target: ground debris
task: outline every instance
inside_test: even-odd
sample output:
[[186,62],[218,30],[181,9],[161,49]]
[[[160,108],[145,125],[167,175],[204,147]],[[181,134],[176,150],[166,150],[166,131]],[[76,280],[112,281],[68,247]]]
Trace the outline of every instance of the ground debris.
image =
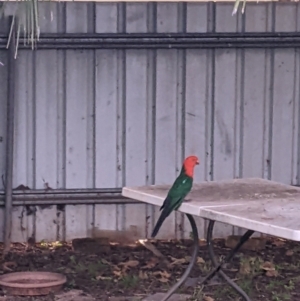
[[90,301],[97,300],[94,298],[90,295],[85,293],[81,290],[74,290],[76,289],[60,293],[55,296],[55,301]]
[[[162,258],[154,255],[152,251],[140,244],[124,245],[109,243],[111,252],[100,252],[93,254],[88,250],[89,244],[82,245],[80,250],[74,250],[72,244],[60,242],[54,245],[50,243],[36,244],[29,250],[23,244],[14,244],[11,250],[0,262],[0,273],[8,273],[11,271],[3,269],[3,264],[9,262],[16,262],[17,266],[5,264],[15,272],[22,271],[48,271],[61,273],[67,276],[67,282],[62,293],[76,294],[72,297],[80,297],[79,301],[139,301],[157,293],[165,294],[172,285],[181,277],[189,263],[193,248],[193,240],[161,241],[157,240],[150,243],[171,263],[167,265]],[[300,263],[300,248],[298,242],[285,241],[267,238],[265,249],[259,251],[243,250],[234,256],[232,262],[224,265],[224,272],[239,285],[250,294],[251,301],[271,301],[275,300],[294,301],[300,301],[300,279],[299,275]],[[226,283],[220,276],[216,275],[204,286],[200,285],[201,280],[211,271],[212,265],[205,245],[200,247],[197,261],[187,281],[177,293],[193,296],[188,300],[212,300],[216,301],[233,300],[238,300],[238,296]],[[39,297],[6,297],[0,289],[1,301],[68,301],[68,295],[51,295]],[[225,240],[214,240],[215,251],[217,262],[223,259],[229,251],[225,244]],[[0,255],[3,254],[3,245],[0,244]]]
[[[191,295],[183,294],[174,294],[167,300],[170,301],[186,301],[190,296]],[[143,301],[161,301],[165,294],[163,293],[156,293],[156,294],[149,296],[142,300]]]

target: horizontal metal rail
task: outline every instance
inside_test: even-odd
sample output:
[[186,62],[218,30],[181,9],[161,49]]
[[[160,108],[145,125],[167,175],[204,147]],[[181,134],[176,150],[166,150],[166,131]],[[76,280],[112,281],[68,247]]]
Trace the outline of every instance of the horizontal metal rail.
[[[121,195],[121,188],[113,188],[109,189],[54,189],[42,190],[44,189],[36,190],[13,190],[13,206],[32,205],[67,205],[90,204],[128,204],[141,203],[131,199],[126,198]],[[0,191],[0,206],[4,206],[5,195],[3,191]]]
[[[285,33],[142,33],[134,34],[126,33],[78,34],[42,34],[37,44],[37,49],[129,49],[164,49],[215,48],[296,48],[300,47],[300,32],[287,32]],[[7,42],[7,36],[0,36],[0,49],[5,49]],[[19,48],[24,49],[30,49],[31,45],[25,45],[22,36],[20,39]]]

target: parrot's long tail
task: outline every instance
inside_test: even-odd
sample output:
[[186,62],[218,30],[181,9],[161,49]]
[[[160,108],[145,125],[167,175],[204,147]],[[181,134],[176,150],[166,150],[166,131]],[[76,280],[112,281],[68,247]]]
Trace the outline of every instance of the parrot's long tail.
[[153,230],[151,237],[154,238],[157,234],[164,221],[168,216],[170,213],[168,209],[166,208],[164,208]]

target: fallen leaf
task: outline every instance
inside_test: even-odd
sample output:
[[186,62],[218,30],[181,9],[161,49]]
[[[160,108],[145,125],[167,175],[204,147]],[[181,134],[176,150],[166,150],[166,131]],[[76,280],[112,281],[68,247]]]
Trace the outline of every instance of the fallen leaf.
[[265,272],[266,270],[266,276],[270,277],[274,277],[278,276],[278,271],[276,271],[274,264],[270,262],[267,261],[265,262],[261,265],[261,270],[262,268]]
[[278,275],[278,271],[274,270],[270,271],[267,271],[266,274],[267,277],[277,277]]
[[142,271],[140,271],[139,274],[139,278],[145,280],[143,279],[148,279],[148,276],[146,272]]
[[122,263],[118,264],[121,266],[126,267],[137,267],[135,266],[139,265],[139,261],[135,260],[129,260],[129,261]]
[[171,274],[166,271],[160,272],[162,271],[156,271],[158,272],[154,272],[153,275],[158,276],[160,276],[160,278],[158,278],[159,281],[164,283],[168,282],[170,277],[171,277]]
[[141,267],[141,269],[151,269],[155,267],[159,261],[159,259],[155,257],[152,257],[149,261],[145,266]]
[[266,271],[275,270],[275,268],[274,264],[268,261],[264,262],[261,266],[261,270],[262,269]]
[[288,251],[284,254],[287,256],[291,256],[295,253],[291,250],[286,250]]
[[164,278],[159,278],[158,280],[163,283],[167,283],[169,280],[170,279]]
[[278,247],[284,246],[286,243],[286,241],[281,239],[276,239],[271,243],[274,245]]
[[202,257],[198,257],[197,260],[197,264],[204,264],[205,262],[203,258]]
[[204,296],[203,299],[205,301],[213,301],[216,300],[211,297],[209,296]]
[[118,277],[121,277],[122,276],[122,272],[120,271],[115,270],[114,272],[113,270],[113,274]]
[[173,262],[169,265],[171,266],[176,265],[180,265],[186,263],[187,261],[185,258],[177,259],[173,257],[171,257],[171,258]]
[[139,261],[135,260],[129,260],[129,261],[121,263],[119,263],[119,266],[122,266],[122,272],[124,273],[129,269],[133,267],[137,267],[135,266],[139,265]]
[[171,276],[171,274],[166,271],[157,271],[152,274],[154,275],[157,276],[155,275],[160,275],[162,277],[170,278]]
[[171,274],[166,271],[162,271],[164,272],[161,272],[161,276],[163,277],[170,278],[171,276]]

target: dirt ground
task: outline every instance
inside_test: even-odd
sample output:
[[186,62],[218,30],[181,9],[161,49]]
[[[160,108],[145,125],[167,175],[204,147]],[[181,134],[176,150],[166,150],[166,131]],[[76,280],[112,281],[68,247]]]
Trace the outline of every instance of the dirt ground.
[[[189,258],[192,252],[192,242],[186,239],[185,241],[153,242],[157,249],[166,256],[168,263],[158,258],[149,250],[139,244],[125,246],[109,243],[102,247],[94,248],[89,243],[81,245],[78,241],[75,250],[71,244],[57,242],[52,244],[42,243],[30,247],[24,244],[14,244],[10,253],[3,257],[3,246],[0,246],[1,261],[0,266],[0,274],[7,273],[11,271],[51,271],[65,274],[68,280],[64,291],[82,290],[83,301],[94,300],[114,300],[110,297],[123,297],[118,300],[140,300],[151,293],[167,291],[170,286],[175,283],[182,274],[188,264]],[[224,270],[233,279],[249,294],[253,301],[277,301],[300,300],[300,245],[294,242],[275,239],[268,239],[265,248],[259,251],[242,250],[235,257],[231,263],[226,265]],[[185,285],[179,289],[179,293],[187,293],[191,295],[190,301],[195,300],[211,301],[242,300],[231,288],[218,277],[213,278],[208,284],[203,287],[198,286],[196,277],[208,275],[211,265],[204,241],[200,246],[198,261]],[[0,300],[15,301],[25,301],[34,300],[43,301],[58,300],[56,296],[51,295],[44,297],[12,297],[4,298],[5,292],[0,290]],[[228,253],[229,249],[225,247],[224,240],[215,240],[215,249],[219,260]],[[127,299],[123,296],[132,296]]]

